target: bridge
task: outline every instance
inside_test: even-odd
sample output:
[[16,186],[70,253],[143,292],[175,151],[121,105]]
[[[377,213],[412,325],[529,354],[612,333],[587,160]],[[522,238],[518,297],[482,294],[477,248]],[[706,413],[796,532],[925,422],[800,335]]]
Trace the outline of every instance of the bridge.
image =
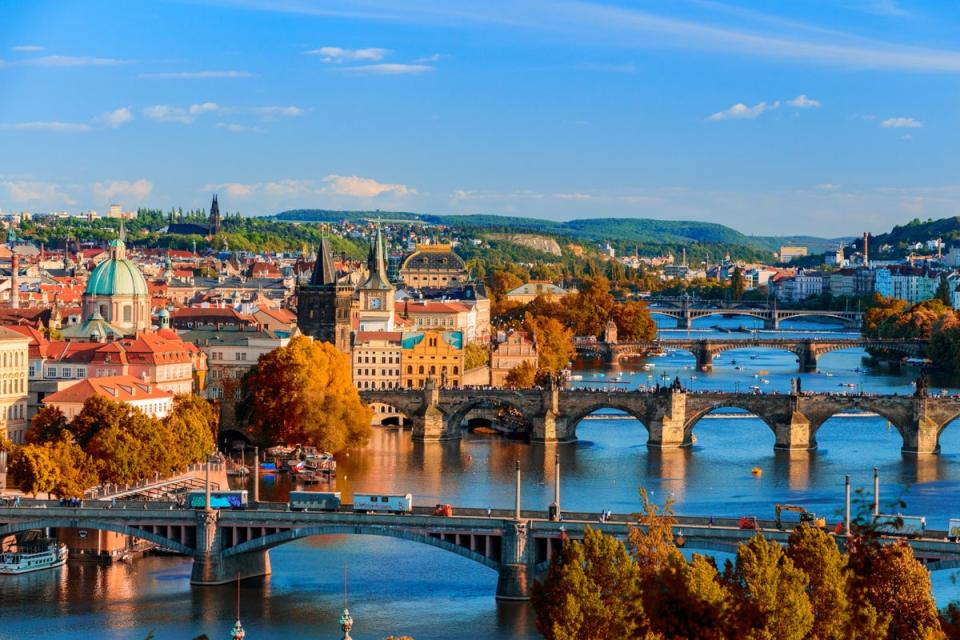
[[584,417],[600,409],[619,410],[639,420],[648,431],[648,447],[677,448],[693,445],[696,425],[706,415],[718,409],[735,408],[756,416],[775,434],[775,448],[779,450],[811,450],[817,448],[816,433],[835,414],[856,411],[875,413],[887,419],[901,434],[903,453],[914,455],[936,454],[940,451],[939,435],[960,413],[960,398],[890,395],[802,394],[768,394],[713,392],[687,392],[681,389],[663,389],[656,391],[597,391],[586,389],[559,389],[552,385],[539,389],[442,389],[429,379],[423,390],[366,390],[359,392],[366,403],[379,402],[405,414],[412,427],[414,439],[425,441],[460,439],[464,420],[473,410],[497,407],[519,416],[529,439],[542,442],[575,442],[577,426]]
[[765,329],[775,330],[780,328],[780,323],[785,320],[813,317],[832,319],[839,321],[848,327],[859,328],[862,324],[863,313],[856,311],[817,310],[795,309],[778,309],[775,304],[771,306],[763,303],[742,301],[738,302],[708,301],[692,302],[686,298],[655,298],[647,300],[651,313],[676,319],[679,328],[692,329],[694,320],[707,317],[721,315],[738,315],[762,320]]
[[579,355],[600,357],[609,364],[617,364],[623,358],[645,354],[665,349],[690,351],[695,357],[698,369],[702,371],[711,370],[715,356],[726,351],[747,348],[767,348],[787,351],[797,355],[800,370],[805,372],[816,371],[819,357],[830,352],[848,349],[869,349],[873,351],[893,353],[914,357],[924,357],[927,351],[929,341],[923,340],[856,339],[814,339],[747,338],[741,339],[664,339],[653,341],[600,341],[591,337],[574,339],[574,345]]
[[[195,510],[180,508],[171,503],[144,503],[142,508],[110,508],[109,502],[87,502],[81,507],[63,507],[54,501],[34,501],[32,506],[0,507],[0,538],[35,529],[96,529],[137,537],[192,559],[191,585],[219,585],[271,573],[269,550],[279,545],[317,535],[363,535],[386,536],[434,546],[482,564],[498,573],[497,599],[527,600],[534,580],[542,578],[566,538],[581,538],[587,526],[625,539],[636,518],[627,514],[601,519],[601,514],[564,512],[563,521],[551,521],[543,511],[455,509],[453,517],[432,516],[432,508],[416,508],[412,514],[362,514],[344,510],[332,512],[292,512],[280,503],[255,503],[245,510]],[[685,547],[709,550],[735,551],[737,545],[755,535],[755,531],[740,529],[736,520],[699,517],[678,518],[675,534]],[[946,533],[927,532],[926,537],[909,541],[917,556],[935,568],[956,566],[960,561],[960,545],[946,541]],[[777,529],[771,521],[760,521],[761,532],[768,538],[785,543],[790,532]]]

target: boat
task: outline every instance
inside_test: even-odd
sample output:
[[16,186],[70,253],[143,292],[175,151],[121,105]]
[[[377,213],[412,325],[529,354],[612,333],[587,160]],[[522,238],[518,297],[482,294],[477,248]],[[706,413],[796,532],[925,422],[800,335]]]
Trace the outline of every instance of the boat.
[[238,476],[243,477],[249,474],[250,470],[246,466],[242,465],[235,465],[226,472],[228,476]]
[[16,549],[12,550],[14,545],[0,553],[0,575],[16,575],[59,567],[65,564],[68,556],[68,550],[65,544],[49,538],[38,538],[15,543]]
[[751,471],[752,475],[756,477],[761,477],[763,472],[762,468],[758,467],[754,467]]
[[578,374],[574,374],[576,375],[571,375],[571,380],[576,381],[581,381],[583,380],[583,376]]
[[278,469],[276,464],[272,462],[264,462],[260,464],[260,474],[274,474],[278,472]]

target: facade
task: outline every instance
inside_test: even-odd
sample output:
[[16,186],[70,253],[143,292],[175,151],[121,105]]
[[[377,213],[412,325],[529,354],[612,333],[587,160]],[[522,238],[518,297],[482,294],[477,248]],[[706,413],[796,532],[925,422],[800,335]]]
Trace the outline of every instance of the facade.
[[415,251],[404,260],[400,268],[400,277],[406,286],[419,289],[426,288],[438,289],[463,286],[469,280],[469,273],[463,260],[453,250],[450,244],[425,245],[418,244]]
[[793,277],[782,280],[778,293],[778,297],[781,301],[792,302],[799,302],[811,297],[823,294],[824,280],[823,275],[819,272],[805,272],[801,270],[796,273]]
[[97,265],[88,278],[82,300],[83,318],[87,320],[98,315],[107,323],[128,335],[132,335],[139,331],[145,331],[151,329],[151,298],[145,278],[135,263],[126,257],[126,250],[124,242],[124,233],[121,228],[120,238],[111,242],[110,258]]
[[512,331],[507,333],[502,332],[497,336],[495,344],[491,352],[491,367],[490,384],[495,387],[502,387],[505,383],[507,377],[511,370],[524,363],[528,363],[536,369],[538,362],[537,346],[532,334],[522,331]]
[[124,375],[99,378],[90,378],[77,382],[62,390],[44,397],[43,405],[57,407],[69,421],[82,411],[85,401],[96,394],[116,402],[127,404],[154,418],[161,419],[169,415],[173,406],[174,394],[154,384],[142,381],[133,376]]
[[560,299],[569,293],[561,287],[548,281],[542,281],[532,280],[506,293],[505,296],[506,300],[522,304],[528,304],[538,297],[545,296]]
[[354,288],[348,278],[341,278],[335,269],[328,239],[322,238],[320,245],[320,250],[309,282],[299,287],[297,291],[297,325],[301,332],[318,340],[331,343],[344,352],[350,352],[351,334],[353,330],[352,313]]
[[797,258],[808,256],[808,249],[804,246],[781,246],[780,248],[779,255],[780,261],[785,263]]
[[352,378],[357,389],[391,389],[400,388],[401,381],[402,333],[398,331],[381,331],[369,332],[361,331],[356,333],[351,357],[352,367]]
[[464,364],[464,345],[462,331],[424,331],[422,332],[404,332],[401,339],[401,387],[406,388],[423,388],[427,379],[434,379],[439,386],[456,388],[461,386]]
[[0,327],[0,435],[16,444],[22,444],[29,424],[28,417],[28,384],[27,379],[29,355],[29,338],[6,328]]
[[881,296],[898,298],[914,304],[933,298],[939,285],[939,275],[926,270],[907,266],[879,269],[875,270],[875,289]]

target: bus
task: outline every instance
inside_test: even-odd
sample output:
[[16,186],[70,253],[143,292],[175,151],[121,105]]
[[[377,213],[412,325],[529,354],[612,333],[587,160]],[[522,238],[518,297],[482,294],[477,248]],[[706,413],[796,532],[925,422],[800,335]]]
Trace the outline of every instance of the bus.
[[404,495],[355,494],[352,507],[354,512],[397,513],[410,513],[413,509],[412,495],[408,493]]
[[879,533],[887,535],[897,535],[909,537],[922,537],[926,529],[926,521],[925,517],[919,516],[895,515],[878,514],[874,518],[874,522],[875,530]]
[[310,510],[325,511],[338,511],[341,505],[341,492],[336,492],[291,491],[289,495],[289,506],[292,511],[306,511]]
[[[210,505],[212,509],[245,509],[248,504],[248,492],[245,490],[218,490],[210,492]],[[195,509],[202,509],[206,507],[206,491],[192,491],[187,494],[186,503],[187,507]]]

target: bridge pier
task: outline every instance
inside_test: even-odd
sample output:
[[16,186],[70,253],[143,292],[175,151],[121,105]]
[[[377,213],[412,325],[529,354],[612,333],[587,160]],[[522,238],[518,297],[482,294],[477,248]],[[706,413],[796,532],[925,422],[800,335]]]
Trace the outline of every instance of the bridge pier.
[[940,433],[940,425],[926,415],[925,411],[915,419],[910,427],[902,432],[904,443],[901,449],[902,453],[920,456],[940,453],[939,437]]
[[694,348],[694,353],[696,360],[696,366],[699,371],[704,372],[712,370],[714,354],[707,340],[699,340],[695,349]]
[[818,359],[818,354],[811,340],[807,340],[800,343],[797,353],[799,360],[799,371],[808,373],[817,371]]
[[647,446],[652,448],[669,449],[691,446],[693,439],[686,436],[686,394],[681,391],[668,391],[666,395],[667,401],[662,405],[664,408],[663,415],[656,415],[649,419],[647,424],[649,432]]
[[775,424],[776,450],[794,451],[799,450],[812,450],[817,448],[816,439],[810,428],[810,420],[799,411],[794,410],[788,421],[779,422]]
[[769,311],[764,320],[763,325],[764,329],[769,330],[778,330],[780,327],[779,323],[780,321],[779,315],[777,311]]
[[199,510],[196,512],[197,524],[197,546],[192,567],[191,584],[199,586],[212,586],[230,583],[240,579],[265,576],[271,573],[269,550],[254,551],[234,556],[224,556],[223,550],[222,529],[218,526],[219,512]]
[[501,551],[501,559],[496,594],[496,599],[508,601],[525,601],[530,599],[534,575],[532,545],[528,545],[529,537],[528,523],[523,521],[512,521],[504,524],[502,536]]
[[416,441],[436,441],[456,439],[460,439],[460,424],[451,424],[451,422],[438,407],[440,403],[440,391],[434,379],[430,378],[425,383],[423,390],[423,408],[412,417],[412,438]]
[[551,384],[541,393],[541,401],[543,410],[532,418],[532,425],[531,442],[571,442],[577,440],[573,431],[576,425],[569,425],[567,418],[560,414],[559,405],[559,388]]

